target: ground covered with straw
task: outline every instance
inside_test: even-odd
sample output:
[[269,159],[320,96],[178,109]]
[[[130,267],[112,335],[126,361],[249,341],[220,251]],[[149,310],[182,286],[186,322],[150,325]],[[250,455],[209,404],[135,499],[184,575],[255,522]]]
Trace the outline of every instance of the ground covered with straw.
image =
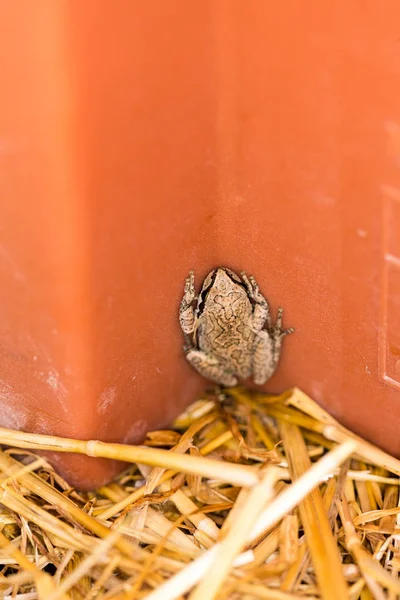
[[[277,397],[237,388],[205,395],[185,412],[170,430],[151,432],[143,447],[65,440],[0,429],[0,533],[0,598],[23,600],[126,600],[133,599],[164,600],[187,598],[191,600],[309,599],[400,599],[400,552],[399,461],[345,430],[297,388]],[[36,449],[57,448],[64,452],[73,449],[94,456],[118,457],[133,463],[117,480],[93,493],[79,493],[69,488],[45,460],[34,454]]]

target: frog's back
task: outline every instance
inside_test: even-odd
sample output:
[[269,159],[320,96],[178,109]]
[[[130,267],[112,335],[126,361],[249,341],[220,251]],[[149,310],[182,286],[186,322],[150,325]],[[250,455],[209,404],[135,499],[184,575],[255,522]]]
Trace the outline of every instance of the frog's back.
[[197,343],[199,348],[205,353],[218,359],[220,363],[224,364],[226,369],[244,379],[248,378],[251,374],[252,368],[252,357],[255,333],[249,327],[247,318],[248,306],[246,310],[237,312],[226,318],[224,311],[205,311],[199,320],[197,335]]

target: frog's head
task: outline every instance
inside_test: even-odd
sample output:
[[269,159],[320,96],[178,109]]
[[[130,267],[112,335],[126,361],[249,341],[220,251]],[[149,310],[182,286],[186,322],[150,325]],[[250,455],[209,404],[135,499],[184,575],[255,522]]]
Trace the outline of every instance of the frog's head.
[[244,287],[244,285],[240,278],[231,270],[222,266],[211,271],[207,276],[204,281],[202,286],[201,295],[206,295],[212,289],[218,289],[222,293],[224,289],[228,289],[235,285],[239,284]]
[[217,296],[220,298],[226,297],[231,295],[233,291],[239,292],[241,295],[246,296],[246,287],[239,277],[231,270],[223,267],[219,267],[210,272],[205,279],[199,296],[197,310],[197,316],[199,316],[203,313],[207,300],[208,299],[214,301]]

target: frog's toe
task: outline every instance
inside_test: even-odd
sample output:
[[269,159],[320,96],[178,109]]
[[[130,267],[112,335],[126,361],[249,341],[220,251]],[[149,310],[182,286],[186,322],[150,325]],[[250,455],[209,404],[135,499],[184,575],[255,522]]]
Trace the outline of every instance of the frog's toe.
[[276,322],[272,329],[270,332],[272,336],[275,340],[280,339],[283,337],[292,333],[296,330],[292,327],[285,329],[282,328],[283,311],[283,307],[279,307],[277,313],[277,317]]

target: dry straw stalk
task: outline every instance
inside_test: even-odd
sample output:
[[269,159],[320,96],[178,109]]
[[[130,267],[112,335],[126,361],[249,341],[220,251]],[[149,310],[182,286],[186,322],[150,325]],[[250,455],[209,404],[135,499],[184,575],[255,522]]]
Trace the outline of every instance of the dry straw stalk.
[[[293,389],[277,397],[234,388],[217,397],[212,391],[199,400],[177,420],[173,430],[150,433],[141,447],[41,436],[0,428],[0,489],[0,597],[9,600],[127,600],[132,599],[169,600],[187,597],[193,600],[308,599],[394,599],[399,597],[400,540],[399,461],[346,430],[301,391]],[[119,459],[133,464],[112,483],[90,494],[72,491],[45,460],[31,453],[47,449]]]

